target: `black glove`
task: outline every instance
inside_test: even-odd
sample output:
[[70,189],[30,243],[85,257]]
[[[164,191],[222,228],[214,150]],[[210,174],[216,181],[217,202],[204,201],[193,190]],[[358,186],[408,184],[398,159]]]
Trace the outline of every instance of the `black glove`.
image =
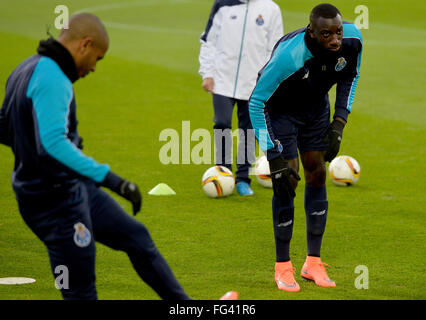
[[291,176],[293,176],[296,180],[300,180],[298,173],[292,168],[288,164],[282,156],[276,158],[269,161],[271,175],[274,193],[278,197],[282,203],[287,203],[290,199],[295,197],[295,192],[292,185]]
[[140,211],[142,203],[142,196],[137,185],[122,178],[110,171],[107,175],[105,180],[100,184],[105,187],[108,188],[132,203],[133,207],[133,214],[136,215]]
[[334,119],[330,125],[327,131],[325,136],[324,141],[328,143],[328,148],[324,157],[325,161],[329,162],[333,160],[337,155],[339,151],[342,138],[342,135],[345,124],[338,120]]

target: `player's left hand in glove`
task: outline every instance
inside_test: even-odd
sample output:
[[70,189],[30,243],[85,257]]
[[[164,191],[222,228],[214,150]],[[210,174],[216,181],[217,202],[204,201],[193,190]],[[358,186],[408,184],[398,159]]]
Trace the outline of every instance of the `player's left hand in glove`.
[[101,185],[108,188],[132,203],[133,209],[133,214],[136,215],[140,211],[142,203],[142,196],[137,185],[133,183],[122,178],[114,173],[110,171],[104,180]]
[[324,159],[328,162],[332,161],[337,155],[339,151],[342,138],[343,131],[345,124],[342,122],[338,120],[334,119],[330,125],[328,129],[324,140],[328,143],[328,148],[325,155]]
[[280,200],[284,204],[290,200],[295,197],[295,193],[291,179],[292,175],[296,180],[300,180],[298,173],[293,168],[289,166],[287,161],[281,156],[276,158],[269,161],[270,170],[273,187],[274,193]]

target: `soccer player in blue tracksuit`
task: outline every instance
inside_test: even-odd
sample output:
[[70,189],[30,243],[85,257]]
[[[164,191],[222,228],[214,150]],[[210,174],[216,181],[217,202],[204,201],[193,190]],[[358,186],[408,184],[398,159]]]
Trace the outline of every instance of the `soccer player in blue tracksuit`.
[[[307,233],[307,258],[301,272],[303,278],[314,281],[318,285],[324,287],[334,287],[335,283],[328,277],[320,257],[320,251],[327,218],[328,206],[325,183],[326,179],[326,161],[331,161],[338,153],[342,137],[342,133],[353,104],[356,86],[359,78],[362,47],[362,37],[356,26],[342,21],[342,16],[337,8],[329,4],[320,4],[311,11],[309,25],[286,35],[276,44],[270,60],[259,73],[257,84],[249,101],[249,109],[251,121],[261,148],[266,152],[270,166],[274,192],[272,205],[276,252],[275,280],[279,289],[296,293],[300,288],[294,278],[294,269],[290,260],[289,246],[292,236],[294,220],[294,200],[299,168],[298,150],[302,162],[306,182],[304,197]],[[328,91],[337,83],[335,109],[333,120],[330,125],[330,107]]]
[[73,89],[73,82],[95,70],[96,62],[104,56],[109,44],[108,36],[104,27],[98,18],[92,15],[83,13],[72,16],[69,22],[69,29],[61,31],[58,41],[52,38],[40,42],[38,53],[25,60],[11,74],[7,81],[5,97],[0,113],[0,143],[10,146],[15,156],[15,164],[12,176],[12,182],[21,215],[29,227],[47,246],[53,274],[59,265],[68,268],[69,286],[58,283],[62,288],[61,292],[64,299],[97,299],[95,283],[95,240],[117,250],[126,252],[139,276],[164,299],[189,299],[155,245],[144,225],[126,213],[100,186],[106,187],[132,202],[134,215],[140,210],[142,199],[137,186],[113,173],[108,165],[99,163],[82,153],[81,139],[77,131],[76,104]]

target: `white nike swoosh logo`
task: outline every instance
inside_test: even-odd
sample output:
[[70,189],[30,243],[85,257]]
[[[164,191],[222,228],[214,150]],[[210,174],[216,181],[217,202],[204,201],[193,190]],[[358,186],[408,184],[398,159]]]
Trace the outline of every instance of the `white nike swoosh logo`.
[[290,285],[286,283],[279,280],[278,281],[279,285],[282,285],[286,287],[295,287],[296,286],[295,282],[293,285]]
[[291,225],[293,221],[291,219],[290,221],[284,222],[277,225],[279,227],[285,227]]
[[324,215],[326,211],[327,210],[321,210],[323,211],[317,211],[310,214],[312,215]]

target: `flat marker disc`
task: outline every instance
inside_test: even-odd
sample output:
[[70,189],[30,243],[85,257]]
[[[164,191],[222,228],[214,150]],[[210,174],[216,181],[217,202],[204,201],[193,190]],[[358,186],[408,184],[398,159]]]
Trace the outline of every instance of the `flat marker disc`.
[[19,277],[8,277],[6,278],[0,278],[0,285],[13,285],[24,284],[33,283],[37,280],[31,278]]

